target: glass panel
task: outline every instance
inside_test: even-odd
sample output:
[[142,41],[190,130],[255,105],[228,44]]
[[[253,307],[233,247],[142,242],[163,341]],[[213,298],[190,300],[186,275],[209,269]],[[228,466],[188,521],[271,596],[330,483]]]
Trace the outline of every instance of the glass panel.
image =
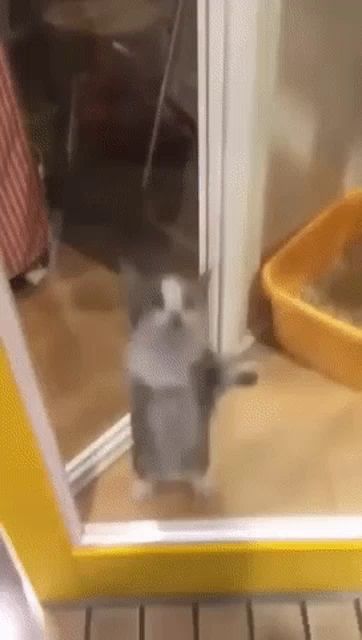
[[[254,175],[266,177],[266,184],[251,184],[251,196],[261,189],[261,264],[276,255],[264,272],[264,289],[259,271],[251,275],[249,327],[256,340],[241,358],[217,360],[207,349],[207,282],[198,277],[197,108],[197,2],[158,0],[53,0],[24,9],[22,2],[9,2],[9,57],[34,158],[44,178],[48,211],[25,225],[30,239],[43,238],[43,245],[15,271],[22,256],[17,249],[7,266],[17,305],[46,404],[71,480],[83,521],[127,521],[136,519],[211,518],[276,515],[359,513],[361,505],[360,417],[362,412],[361,341],[362,195],[334,205],[352,186],[361,184],[361,46],[362,6],[358,0],[329,2],[282,1],[276,80],[271,97],[266,90],[268,54],[261,34],[258,41],[256,130],[263,133],[255,156],[266,161]],[[317,224],[280,254],[281,247],[312,219]],[[25,199],[20,192],[0,194],[8,208]],[[222,258],[230,273],[232,257],[226,250]],[[317,216],[331,202],[333,206],[327,216]],[[125,415],[132,408],[132,426]],[[11,229],[18,240],[24,233]],[[259,213],[250,206],[249,217]],[[212,210],[209,223],[216,224]]]
[[[20,107],[19,119],[25,126],[28,140],[19,151],[26,175],[31,173],[37,206],[30,211],[17,193],[12,222],[13,244],[5,254],[5,264],[43,397],[63,457],[73,477],[77,477],[77,460],[88,460],[90,453],[103,461],[103,448],[115,459],[123,436],[122,425],[129,408],[125,355],[129,332],[127,307],[126,274],[129,270],[156,278],[161,273],[174,273],[192,280],[198,277],[198,226],[196,4],[166,0],[58,0],[26,2],[10,0],[0,26],[8,42],[8,65],[4,59],[4,68],[9,77],[9,91],[14,109]],[[35,169],[39,170],[46,198],[43,206]],[[16,245],[19,234],[26,234],[25,246]]]

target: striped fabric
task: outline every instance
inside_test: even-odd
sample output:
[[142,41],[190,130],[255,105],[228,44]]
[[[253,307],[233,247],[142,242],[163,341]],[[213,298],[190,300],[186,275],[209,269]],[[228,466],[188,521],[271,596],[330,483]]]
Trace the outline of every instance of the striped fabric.
[[5,47],[0,45],[0,251],[7,277],[11,278],[24,272],[45,252],[48,242],[48,225],[44,198],[35,162],[31,154],[13,84]]

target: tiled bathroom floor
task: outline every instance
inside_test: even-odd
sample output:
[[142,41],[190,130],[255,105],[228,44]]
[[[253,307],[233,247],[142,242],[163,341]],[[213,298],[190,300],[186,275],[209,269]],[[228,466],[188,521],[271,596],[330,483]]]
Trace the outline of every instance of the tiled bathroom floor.
[[329,381],[315,372],[302,368],[283,354],[274,349],[258,345],[253,354],[260,370],[260,381],[256,387],[236,389],[230,392],[220,404],[212,431],[212,476],[215,486],[215,494],[209,499],[196,499],[183,488],[169,490],[139,504],[132,499],[131,488],[133,477],[129,458],[127,454],[106,471],[76,498],[83,519],[87,521],[113,521],[146,518],[192,518],[263,515],[362,513],[362,395]]
[[127,412],[127,393],[125,377],[122,373],[122,354],[126,346],[128,328],[126,308],[124,303],[125,291],[120,275],[93,258],[65,243],[60,246],[57,269],[38,288],[17,296],[17,303],[33,364],[39,380],[44,399],[58,442],[63,459],[67,461],[77,454]]

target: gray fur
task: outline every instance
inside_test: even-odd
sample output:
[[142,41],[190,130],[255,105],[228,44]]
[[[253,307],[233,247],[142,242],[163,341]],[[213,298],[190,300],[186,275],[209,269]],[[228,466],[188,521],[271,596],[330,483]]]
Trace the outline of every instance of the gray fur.
[[210,352],[206,351],[199,360],[194,362],[189,371],[189,379],[185,385],[170,387],[151,388],[135,377],[131,382],[131,405],[133,438],[134,442],[133,453],[134,468],[139,476],[144,479],[161,480],[176,480],[205,474],[209,465],[209,423],[217,394],[219,379],[218,365]]
[[131,325],[128,364],[130,378],[132,426],[134,443],[133,450],[133,460],[135,471],[141,479],[156,481],[167,481],[192,478],[205,475],[209,465],[209,435],[210,419],[218,394],[229,384],[231,379],[226,367],[208,347],[207,334],[207,287],[204,281],[189,282],[177,279],[182,291],[182,307],[177,325],[172,322],[172,313],[162,308],[162,278],[146,281],[135,274],[129,274],[129,310]]

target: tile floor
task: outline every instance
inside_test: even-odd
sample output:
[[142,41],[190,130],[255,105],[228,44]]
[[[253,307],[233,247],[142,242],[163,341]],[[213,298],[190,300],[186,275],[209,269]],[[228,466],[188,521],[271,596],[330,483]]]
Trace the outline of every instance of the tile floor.
[[109,607],[96,607],[85,609],[66,609],[50,610],[46,612],[47,640],[170,640],[238,640],[361,640],[361,601],[351,598],[310,600],[306,602],[292,601],[276,601],[256,600],[245,602],[204,603],[168,605],[144,605]]
[[125,290],[119,274],[91,256],[79,251],[69,244],[61,243],[59,251],[57,268],[38,288],[17,294],[16,300],[27,342],[49,416],[57,437],[59,448],[64,460],[68,461],[112,425],[128,411],[125,377],[122,373],[122,355],[127,341],[128,323],[125,302]]
[[276,515],[348,513],[362,513],[362,394],[352,391],[300,366],[276,349],[257,345],[252,356],[257,362],[260,373],[260,382],[255,387],[233,390],[220,403],[213,426],[211,475],[214,479],[215,493],[209,500],[195,500],[191,494],[181,488],[168,490],[139,505],[131,497],[132,474],[129,456],[125,455],[84,490],[76,499],[83,521],[124,521],[129,519],[231,517],[259,515]]

